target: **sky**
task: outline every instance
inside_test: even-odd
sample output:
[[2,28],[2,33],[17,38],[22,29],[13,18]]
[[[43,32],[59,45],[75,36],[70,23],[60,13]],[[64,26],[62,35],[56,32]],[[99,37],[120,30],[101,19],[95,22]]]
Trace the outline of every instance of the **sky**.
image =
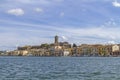
[[0,50],[8,50],[15,49],[19,46],[30,45],[39,45],[43,43],[53,43],[54,41],[54,36],[57,35],[59,36],[59,41],[64,42],[62,41],[66,41],[72,44],[72,43],[76,43],[77,45],[84,44],[105,44],[112,43],[112,44],[116,43],[120,43],[120,0],[1,0],[0,3]]

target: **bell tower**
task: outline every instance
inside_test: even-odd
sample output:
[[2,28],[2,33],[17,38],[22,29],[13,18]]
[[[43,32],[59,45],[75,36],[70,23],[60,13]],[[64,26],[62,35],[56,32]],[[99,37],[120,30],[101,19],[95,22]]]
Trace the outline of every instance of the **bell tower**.
[[56,34],[55,39],[54,45],[55,44],[57,47],[58,45],[58,36]]

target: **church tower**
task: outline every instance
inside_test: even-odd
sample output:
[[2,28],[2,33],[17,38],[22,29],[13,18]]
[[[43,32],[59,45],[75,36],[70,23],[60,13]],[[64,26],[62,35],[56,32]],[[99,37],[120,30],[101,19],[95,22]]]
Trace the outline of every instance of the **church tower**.
[[58,45],[58,36],[56,34],[55,39],[54,45],[55,44],[57,47]]

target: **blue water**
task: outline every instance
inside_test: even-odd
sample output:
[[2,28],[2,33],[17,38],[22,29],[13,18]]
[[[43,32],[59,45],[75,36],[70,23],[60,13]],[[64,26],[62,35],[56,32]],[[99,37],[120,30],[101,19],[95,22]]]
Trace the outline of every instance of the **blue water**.
[[0,80],[120,80],[120,58],[118,57],[0,57]]

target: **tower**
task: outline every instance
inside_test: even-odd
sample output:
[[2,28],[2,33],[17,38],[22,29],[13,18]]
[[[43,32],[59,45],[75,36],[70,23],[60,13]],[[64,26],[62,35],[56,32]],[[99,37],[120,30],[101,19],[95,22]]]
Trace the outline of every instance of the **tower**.
[[56,34],[55,39],[55,45],[58,46],[58,36]]

